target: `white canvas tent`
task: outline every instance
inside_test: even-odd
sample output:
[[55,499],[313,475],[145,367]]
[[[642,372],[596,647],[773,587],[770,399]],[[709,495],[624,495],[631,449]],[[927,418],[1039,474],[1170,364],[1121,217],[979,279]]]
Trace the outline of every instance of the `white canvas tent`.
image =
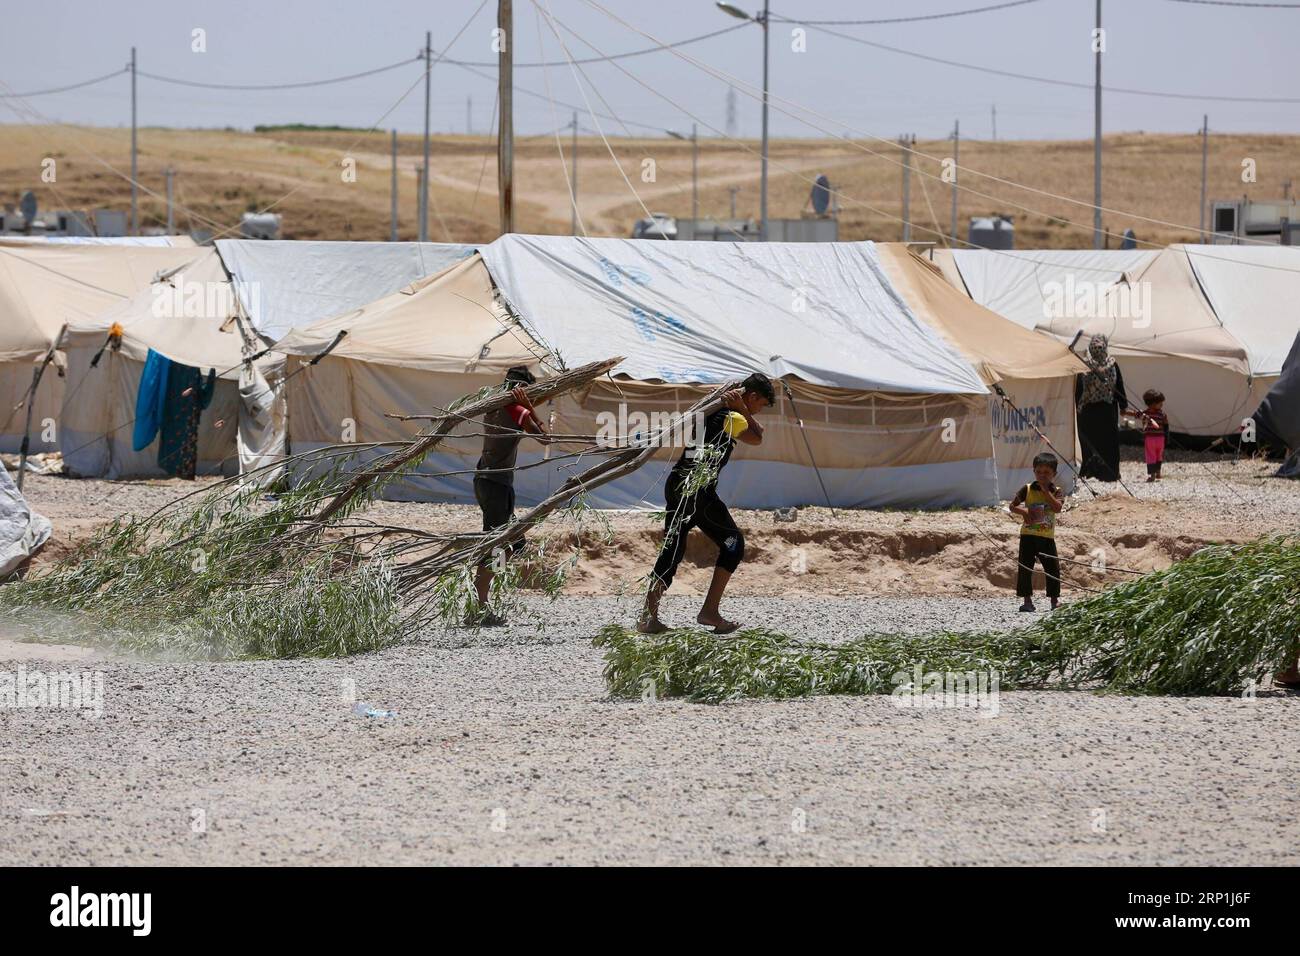
[[1068,344],[1079,334],[1106,333],[1123,372],[1130,402],[1140,404],[1141,393],[1151,387],[1164,392],[1173,431],[1208,436],[1234,433],[1276,379],[1286,349],[1300,322],[1293,304],[1300,294],[1300,251],[1276,247],[1173,246],[1158,251],[1043,251],[937,250],[932,255],[948,280],[980,303],[1026,328],[1036,329]]
[[[474,253],[473,245],[420,242],[391,242],[218,240],[215,245],[231,281],[249,329],[269,345],[290,332],[356,309],[444,269]],[[284,390],[277,387],[283,366],[266,364],[264,368],[267,381],[245,380],[240,387],[248,404],[271,405],[265,421],[256,426],[246,421],[241,428],[241,463],[244,471],[271,464],[287,451],[285,422],[287,414]],[[278,473],[268,470],[261,473],[262,480],[269,481]]]
[[[917,268],[917,263],[887,265],[871,243],[806,244],[661,243],[510,235],[456,266],[361,309],[292,333],[276,346],[290,356],[289,369],[326,348],[342,330],[348,334],[328,357],[289,383],[291,444],[295,452],[343,441],[379,442],[408,437],[415,429],[384,414],[419,414],[500,379],[505,367],[527,363],[542,376],[561,361],[569,367],[613,355],[628,356],[612,379],[557,402],[551,414],[556,431],[585,435],[631,411],[669,413],[687,408],[706,386],[759,369],[786,380],[796,397],[826,490],[835,506],[938,506],[996,501],[1000,490],[986,385],[993,363],[981,369],[918,311],[971,306],[928,273],[912,281],[933,295],[931,304],[914,310],[889,275]],[[824,502],[805,441],[782,394],[762,446],[742,449],[723,477],[723,492],[739,507],[767,507]],[[423,469],[394,490],[395,496],[437,500],[472,500],[471,481],[480,439],[470,439],[429,460]],[[664,470],[681,450],[667,447],[641,472],[597,490],[595,506],[644,507],[659,502]],[[562,481],[571,462],[524,444],[515,485],[521,502],[536,501]],[[1066,350],[1048,343],[1058,380],[1068,381]]]
[[1184,252],[1211,307],[1223,326],[1243,347],[1251,374],[1259,378],[1279,376],[1295,336],[1300,330],[1300,248],[1279,246],[1243,246],[1185,245],[1178,248]]
[[473,245],[420,242],[273,241],[221,239],[215,244],[233,281],[241,303],[253,329],[271,343],[295,329],[356,309],[415,281],[438,272],[473,253]]
[[[68,369],[63,415],[63,451],[66,470],[79,477],[127,478],[158,477],[165,473],[157,466],[158,440],[138,452],[132,446],[137,397],[144,365],[150,349],[175,362],[218,373],[215,395],[199,421],[198,474],[233,474],[263,436],[267,423],[240,396],[240,388],[259,375],[241,362],[247,346],[237,320],[237,298],[215,249],[191,249],[191,259],[135,295],[90,320],[69,325],[65,340]],[[278,437],[282,444],[282,420]]]
[[[57,338],[64,323],[84,322],[149,285],[155,275],[184,263],[195,255],[195,249],[104,243],[0,242],[0,451],[15,452],[20,448],[27,411],[25,401],[33,379],[33,372]],[[59,352],[55,365],[46,369],[32,405],[33,430],[30,449],[33,453],[56,450],[59,446],[58,423],[65,383],[59,373],[64,359]]]
[[[976,366],[986,384],[1000,386],[1010,400],[1010,405],[994,393],[989,397],[1000,498],[1010,498],[1016,489],[1032,479],[1032,462],[1037,453],[1052,450],[1044,444],[1040,432],[1063,457],[1077,463],[1077,427],[1074,406],[1074,380],[1081,364],[1058,342],[1012,323],[951,288],[934,264],[909,251],[904,244],[876,244],[891,283],[918,316],[935,328]],[[1058,483],[1068,491],[1074,490],[1074,476],[1063,461],[1058,470]]]

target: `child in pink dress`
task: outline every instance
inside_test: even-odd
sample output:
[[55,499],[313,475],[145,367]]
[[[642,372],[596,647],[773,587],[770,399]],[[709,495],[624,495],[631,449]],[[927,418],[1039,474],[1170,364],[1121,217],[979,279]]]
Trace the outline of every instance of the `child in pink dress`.
[[1156,389],[1148,389],[1143,395],[1143,400],[1147,407],[1141,416],[1145,423],[1144,431],[1145,455],[1149,482],[1160,480],[1168,427],[1168,419],[1163,410],[1165,395]]

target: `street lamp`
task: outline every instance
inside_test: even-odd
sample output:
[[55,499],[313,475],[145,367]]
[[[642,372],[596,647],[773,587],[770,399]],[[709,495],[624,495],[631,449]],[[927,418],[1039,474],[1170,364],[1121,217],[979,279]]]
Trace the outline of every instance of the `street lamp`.
[[760,241],[766,241],[768,234],[768,126],[769,92],[769,0],[765,0],[762,13],[751,15],[729,3],[717,2],[717,7],[723,12],[736,18],[757,23],[763,28],[763,81],[760,202]]
[[667,135],[675,139],[692,142],[692,216],[693,224],[698,221],[698,161],[699,145],[697,125],[692,123],[692,132],[690,137],[672,130],[666,130]]

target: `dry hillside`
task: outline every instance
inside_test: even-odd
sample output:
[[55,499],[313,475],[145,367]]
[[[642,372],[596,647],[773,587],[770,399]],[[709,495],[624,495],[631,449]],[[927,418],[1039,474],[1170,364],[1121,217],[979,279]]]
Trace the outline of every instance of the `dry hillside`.
[[[140,133],[143,225],[165,222],[163,170],[176,168],[179,228],[231,229],[244,211],[269,207],[283,214],[285,238],[387,239],[389,231],[389,137],[383,133],[283,131],[262,133],[145,128]],[[999,142],[964,141],[960,216],[1003,212],[1016,216],[1019,247],[1090,247],[1092,210],[1056,196],[1091,199],[1093,149],[1089,141]],[[8,126],[0,139],[0,199],[11,204],[28,188],[35,190],[42,208],[128,207],[129,131],[124,129]],[[799,216],[814,176],[825,172],[840,191],[842,239],[900,239],[900,151],[890,144],[871,141],[789,140],[772,144],[771,216]],[[1199,137],[1132,133],[1107,137],[1104,170],[1105,204],[1129,215],[1105,214],[1106,229],[1119,233],[1131,225],[1142,239],[1160,243],[1194,240],[1198,214],[1200,150]],[[691,145],[668,139],[616,139],[609,150],[598,137],[579,140],[579,206],[588,233],[625,236],[642,209],[623,173],[650,210],[690,215]],[[492,139],[442,135],[433,140],[430,239],[480,242],[496,236],[496,173]],[[1209,198],[1281,196],[1287,182],[1300,178],[1300,136],[1261,134],[1211,137]],[[517,229],[530,232],[569,233],[569,196],[554,137],[532,137],[517,141]],[[700,204],[702,215],[727,215],[733,185],[739,216],[758,214],[757,143],[701,143]],[[936,178],[950,143],[919,141],[912,188],[913,240],[937,240],[950,222],[950,187]],[[400,237],[415,238],[415,172],[420,160],[420,137],[400,137]],[[1241,183],[1242,159],[1256,160],[1258,182]],[[41,183],[41,162],[56,159],[57,182]],[[356,182],[344,182],[343,157],[357,161]],[[654,160],[654,182],[642,179],[646,159]],[[570,141],[560,141],[568,162]],[[1178,225],[1161,225],[1133,215]]]

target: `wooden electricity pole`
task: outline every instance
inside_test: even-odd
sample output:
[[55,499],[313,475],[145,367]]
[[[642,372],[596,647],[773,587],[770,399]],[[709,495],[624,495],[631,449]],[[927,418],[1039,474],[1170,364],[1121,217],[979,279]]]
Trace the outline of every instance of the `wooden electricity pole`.
[[503,236],[514,231],[513,200],[513,182],[512,49],[512,0],[498,0],[499,91],[498,173],[500,232]]

